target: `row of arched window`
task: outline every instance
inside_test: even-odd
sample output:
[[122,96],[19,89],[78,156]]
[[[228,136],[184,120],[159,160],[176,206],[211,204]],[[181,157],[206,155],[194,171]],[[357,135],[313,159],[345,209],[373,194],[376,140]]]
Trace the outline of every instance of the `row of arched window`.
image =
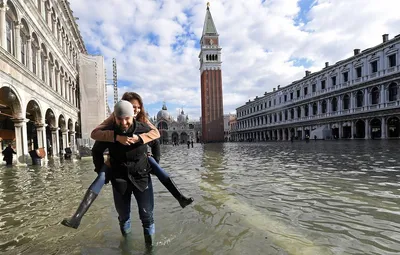
[[206,55],[206,60],[209,61],[218,61],[218,55],[216,54],[207,55],[209,54]]
[[[342,110],[349,110],[352,106],[351,102],[352,98],[351,93],[339,96],[329,99],[325,99],[321,101],[308,104],[285,110],[280,112],[267,115],[263,117],[257,117],[250,120],[244,120],[238,125],[242,128],[252,126],[256,126],[264,124],[268,123],[272,123],[286,120],[304,117],[313,116],[320,114],[324,114],[328,112],[328,106],[330,106],[330,112],[336,112]],[[353,108],[356,108],[366,106],[365,98],[364,94],[365,92],[364,90],[360,90],[355,93],[353,100],[354,104]],[[392,102],[397,100],[398,96],[398,85],[395,83],[391,83],[388,87],[388,102]],[[379,87],[372,87],[370,94],[370,104],[375,105],[379,104],[381,95]],[[320,104],[320,112],[319,114],[318,104]],[[342,101],[342,103],[340,106],[340,96]]]
[[[390,102],[396,101],[397,100],[398,92],[398,86],[397,84],[393,82],[387,87],[387,91],[388,97],[385,101]],[[371,93],[371,97],[370,104],[373,105],[378,104],[380,99],[380,91],[381,91],[379,87],[376,86],[371,89],[370,95]],[[256,106],[254,106],[243,111],[238,113],[240,117],[241,116],[262,110],[263,108],[267,108],[267,103],[265,103],[265,107],[263,107],[263,104],[259,104]],[[355,107],[362,107],[363,105],[364,97],[364,93],[361,89],[360,91],[358,91],[356,95],[357,103]]]
[[[76,85],[74,75],[69,75],[67,71],[46,46],[44,42],[28,23],[26,18],[20,18],[16,8],[12,1],[8,0],[5,18],[6,18],[6,50],[15,57],[32,72],[35,74],[43,81],[59,93],[63,97],[71,103],[78,107]],[[63,60],[68,59],[74,69],[77,65],[77,52],[70,42],[70,40],[54,10],[49,1],[34,0],[39,12],[54,34],[67,58],[60,56]]]

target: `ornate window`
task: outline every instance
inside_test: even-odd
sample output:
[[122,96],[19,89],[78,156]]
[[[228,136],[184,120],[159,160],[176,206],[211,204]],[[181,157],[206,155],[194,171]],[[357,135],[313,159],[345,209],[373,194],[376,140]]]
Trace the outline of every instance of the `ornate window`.
[[343,98],[343,108],[344,110],[348,110],[350,107],[350,96],[346,94]]
[[362,107],[364,102],[363,103],[364,99],[363,96],[364,98],[364,96],[362,91],[358,91],[356,95],[356,107]]
[[379,93],[380,93],[378,88],[376,87],[374,87],[371,92],[372,100],[372,104],[375,105],[373,104],[378,104],[379,102]]
[[396,101],[397,100],[398,88],[396,83],[391,83],[388,88],[389,92],[389,102],[394,101]]
[[336,112],[337,110],[337,99],[335,96],[332,100],[331,104],[332,108],[331,108],[333,112]]
[[313,115],[317,115],[318,111],[318,108],[317,103],[314,103],[312,108],[313,114]]
[[322,108],[322,113],[326,113],[327,111],[327,104],[326,100],[323,100],[321,104]]

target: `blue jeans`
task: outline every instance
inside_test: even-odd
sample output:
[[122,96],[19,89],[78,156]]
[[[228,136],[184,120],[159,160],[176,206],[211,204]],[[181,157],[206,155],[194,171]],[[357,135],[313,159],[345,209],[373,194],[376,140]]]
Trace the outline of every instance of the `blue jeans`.
[[105,183],[106,173],[108,166],[105,164],[104,164],[99,172],[97,177],[92,183],[89,188],[89,189],[93,191],[94,193],[99,194],[101,190]]
[[148,188],[142,192],[136,188],[133,184],[129,183],[126,192],[123,194],[119,193],[113,186],[113,192],[115,207],[119,216],[118,218],[122,234],[130,233],[131,229],[131,200],[132,192],[135,197],[137,202],[139,215],[140,219],[142,223],[144,235],[153,235],[155,232],[155,227],[153,215],[154,205],[154,199],[153,188],[150,175],[149,177]]
[[160,182],[162,182],[166,181],[169,177],[168,173],[162,168],[160,166],[153,157],[148,157],[148,161],[152,169],[152,171],[151,173],[157,176],[158,180],[159,178]]
[[[105,163],[99,172],[97,177],[93,182],[89,188],[89,189],[93,191],[94,193],[99,194],[105,182],[105,174],[108,169],[108,167]],[[158,164],[153,157],[148,157],[148,161],[152,169],[152,174],[156,175],[158,179],[162,182],[166,181],[169,177],[168,173],[162,168]]]

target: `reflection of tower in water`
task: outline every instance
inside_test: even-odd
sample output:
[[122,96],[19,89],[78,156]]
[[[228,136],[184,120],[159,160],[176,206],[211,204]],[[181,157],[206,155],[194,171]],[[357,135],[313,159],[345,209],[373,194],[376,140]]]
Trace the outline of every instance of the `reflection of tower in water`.
[[224,159],[224,143],[211,143],[209,144],[205,144],[203,148],[203,166],[206,170],[202,175],[203,180],[213,184],[218,185],[223,184],[223,173],[220,171],[224,169],[225,164],[223,163]]

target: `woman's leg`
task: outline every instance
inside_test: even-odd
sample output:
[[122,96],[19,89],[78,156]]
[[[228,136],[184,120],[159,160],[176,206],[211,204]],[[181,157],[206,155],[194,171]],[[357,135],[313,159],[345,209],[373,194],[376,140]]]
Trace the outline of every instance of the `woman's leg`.
[[106,173],[108,169],[108,167],[105,163],[102,168],[99,172],[97,177],[90,186],[87,191],[84,197],[74,215],[70,218],[65,218],[61,223],[62,225],[73,228],[77,229],[79,226],[82,218],[87,211],[90,207],[93,202],[97,197],[105,183]]
[[167,189],[178,201],[182,208],[183,208],[190,204],[194,201],[192,197],[188,198],[182,194],[179,190],[176,185],[165,170],[160,167],[153,157],[148,157],[149,163],[152,168],[152,173],[157,176],[157,177],[160,181]]

